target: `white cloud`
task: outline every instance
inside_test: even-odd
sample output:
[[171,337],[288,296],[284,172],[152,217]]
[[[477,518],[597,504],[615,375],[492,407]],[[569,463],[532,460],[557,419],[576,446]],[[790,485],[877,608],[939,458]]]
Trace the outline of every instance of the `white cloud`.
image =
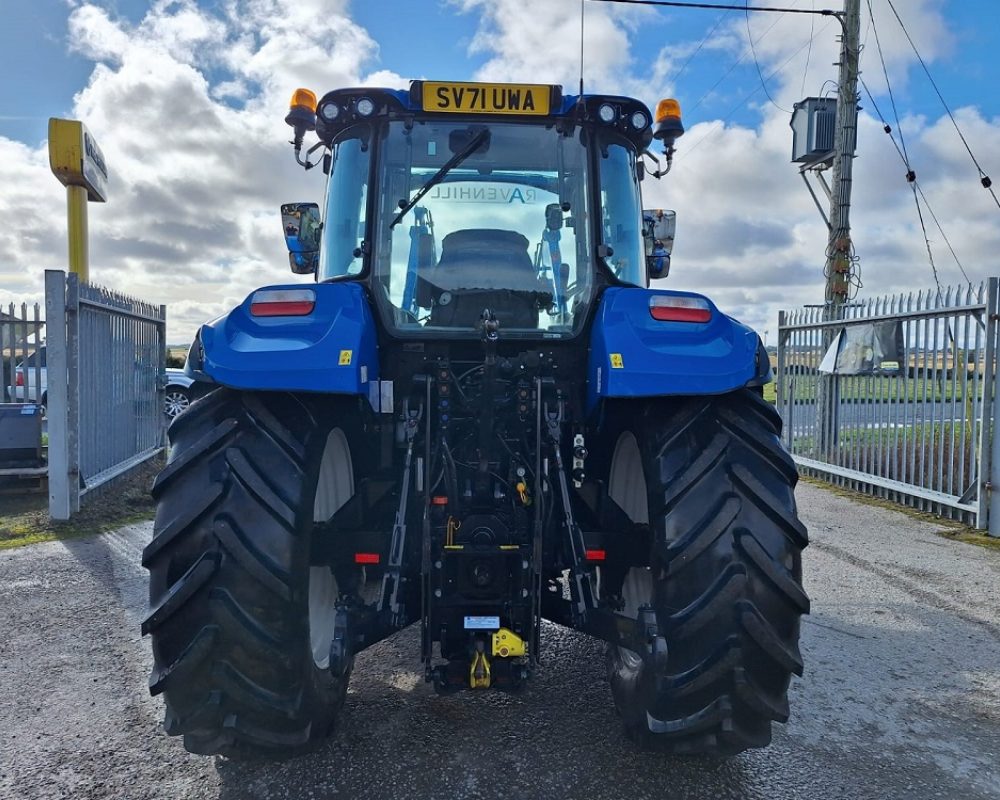
[[[470,46],[471,55],[487,55],[487,61],[476,73],[477,80],[510,81],[562,84],[567,92],[575,92],[579,83],[581,63],[580,20],[581,7],[577,0],[551,0],[541,3],[530,0],[453,0],[453,4],[463,12],[479,13],[479,26]],[[587,3],[584,8],[584,71],[587,91],[634,94],[648,86],[648,81],[639,81],[635,73],[642,68],[632,56],[629,35],[638,20],[650,17],[652,12],[641,8],[607,4]]]
[[[378,47],[369,35],[346,16],[346,3],[321,0],[227,0],[216,13],[204,10],[192,0],[158,0],[136,26],[117,18],[96,3],[79,4],[68,16],[70,46],[97,63],[85,88],[75,97],[73,116],[84,120],[101,145],[111,172],[110,203],[91,205],[91,277],[96,281],[167,305],[171,341],[188,339],[198,324],[227,310],[258,285],[298,280],[288,272],[277,205],[290,199],[317,200],[322,197],[322,174],[303,175],[292,159],[284,117],[292,90],[301,84],[322,91],[372,80],[382,85],[403,85],[401,77],[383,70],[367,76],[366,68],[377,63]],[[0,231],[0,282],[6,298],[37,298],[43,268],[64,268],[65,230],[60,213],[63,192],[49,171],[46,152],[0,137],[0,183],[6,187],[0,202],[0,213],[20,223]]]
[[[758,86],[747,102],[761,109],[762,121],[755,129],[688,117],[689,130],[679,142],[675,170],[661,182],[645,182],[646,203],[678,210],[678,231],[670,285],[706,292],[725,310],[759,329],[775,329],[778,309],[822,301],[825,228],[791,158],[788,116],[770,104]],[[904,166],[866,101],[862,102],[852,208],[853,239],[861,260],[862,296],[935,285]],[[922,186],[970,278],[977,281],[997,272],[992,258],[1000,247],[997,205],[978,184],[978,176],[947,117],[930,120],[910,116],[902,121],[908,149]],[[838,60],[837,26],[818,17],[812,49],[802,47],[810,38],[810,20],[804,16],[751,15],[751,25],[760,66],[774,101],[786,108],[806,94],[819,94],[825,80],[837,77],[832,63]],[[942,0],[915,0],[904,9],[908,29],[928,63],[949,56],[956,42],[941,12]],[[913,52],[884,0],[872,0],[880,38],[896,97],[916,72]],[[1000,119],[987,120],[975,109],[960,109],[956,115],[974,151],[1000,172]],[[945,284],[965,281],[926,210],[928,232],[941,281]],[[725,26],[729,58],[753,65],[744,17],[738,15]],[[880,105],[888,107],[873,33],[868,32],[868,48],[863,58],[864,76]],[[747,94],[732,98],[734,108],[742,106]],[[720,72],[732,61],[722,60]]]
[[[292,280],[280,236],[277,205],[290,199],[319,200],[323,188],[318,170],[305,176],[292,160],[284,118],[291,90],[302,84],[320,91],[354,83],[405,88],[406,78],[380,68],[378,43],[350,18],[348,0],[220,0],[207,10],[192,0],[156,0],[141,21],[132,25],[93,0],[74,5],[69,18],[70,46],[96,63],[87,85],[76,97],[72,115],[84,119],[103,147],[112,174],[111,203],[90,206],[94,280],[169,305],[172,341],[187,339],[198,323],[227,310],[259,284]],[[777,309],[821,299],[825,228],[790,158],[789,120],[759,93],[719,86],[730,108],[759,107],[761,122],[753,128],[705,117],[683,85],[669,86],[667,80],[700,42],[673,42],[645,64],[633,46],[638,27],[663,19],[654,11],[587,2],[585,36],[587,89],[637,95],[650,104],[669,91],[686,103],[688,133],[680,140],[675,168],[665,180],[644,183],[647,205],[677,208],[679,227],[670,286],[705,291],[725,309],[757,327],[774,329]],[[867,293],[933,284],[902,163],[867,107],[861,119],[852,220]],[[457,12],[476,16],[478,29],[469,46],[481,79],[562,83],[572,93],[579,77],[579,0],[450,0]],[[5,298],[37,295],[43,268],[64,266],[63,192],[49,172],[45,151],[0,137],[0,215],[16,222],[0,230],[0,282]],[[948,119],[909,117],[902,124],[920,181],[972,278],[985,278],[1000,247],[995,204],[983,189]],[[774,99],[786,108],[805,94],[820,94],[837,58],[836,24],[795,15],[750,17],[758,57]],[[929,62],[948,58],[957,45],[939,0],[911,0],[904,8],[909,29]],[[912,52],[884,0],[873,0],[890,77],[901,92],[917,80]],[[1000,175],[1000,121],[969,107],[956,115],[985,168]],[[750,64],[745,20],[737,14],[722,24],[704,48],[717,59],[720,75],[736,59]],[[863,63],[866,81],[884,103],[874,36],[869,31]],[[929,219],[941,280],[952,283],[962,277]]]

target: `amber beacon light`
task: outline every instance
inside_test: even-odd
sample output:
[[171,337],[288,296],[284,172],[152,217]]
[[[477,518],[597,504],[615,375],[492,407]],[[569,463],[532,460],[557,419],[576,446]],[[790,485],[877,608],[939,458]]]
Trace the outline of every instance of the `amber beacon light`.
[[662,142],[665,148],[671,148],[676,139],[683,135],[684,129],[682,122],[680,105],[677,100],[668,98],[660,100],[656,107],[653,131],[654,138]]
[[294,129],[293,145],[295,150],[297,161],[306,131],[315,131],[317,99],[315,93],[308,89],[299,88],[294,91],[290,101],[290,110],[284,121]]

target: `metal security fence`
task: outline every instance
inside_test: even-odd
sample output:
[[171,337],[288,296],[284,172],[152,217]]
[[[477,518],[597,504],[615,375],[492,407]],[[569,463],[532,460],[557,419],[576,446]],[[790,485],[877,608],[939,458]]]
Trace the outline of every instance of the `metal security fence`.
[[1000,436],[995,438],[997,385],[998,279],[992,278],[982,284],[879,297],[845,306],[840,319],[830,320],[824,308],[805,308],[780,314],[777,362],[777,406],[783,418],[786,443],[801,469],[835,483],[972,524],[1000,536],[1000,507],[991,508],[991,494],[1000,506],[1000,492],[991,492],[1000,463]]
[[50,514],[57,519],[67,519],[79,506],[79,497],[126,472],[160,452],[164,446],[163,379],[165,372],[165,306],[155,306],[95,285],[78,284],[77,276],[59,271],[46,271],[46,310],[49,326],[47,347],[49,382],[49,456]]
[[40,402],[44,384],[45,353],[43,332],[44,324],[39,304],[0,305],[0,402],[20,403],[25,402]]
[[42,415],[39,405],[44,403],[46,356],[43,334],[44,326],[40,305],[8,303],[0,306],[0,495],[42,490],[46,473]]

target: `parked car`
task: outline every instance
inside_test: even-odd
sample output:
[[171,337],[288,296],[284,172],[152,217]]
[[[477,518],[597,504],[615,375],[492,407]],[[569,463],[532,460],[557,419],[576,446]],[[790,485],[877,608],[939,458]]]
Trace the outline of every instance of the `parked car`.
[[[43,345],[34,353],[25,358],[15,367],[12,384],[7,387],[7,395],[13,402],[38,402],[43,408],[43,415],[47,400],[47,382],[46,349]],[[166,369],[164,412],[171,419],[187,409],[191,402],[205,392],[201,385],[191,379],[181,369]],[[36,369],[36,363],[41,367]]]
[[16,365],[12,378],[12,385],[7,386],[7,396],[14,402],[35,402],[44,407],[47,401],[47,386],[46,347],[43,345]]
[[182,369],[167,368],[166,373],[166,382],[164,408],[165,415],[172,419],[187,409],[193,400],[200,396],[200,384],[186,375]]

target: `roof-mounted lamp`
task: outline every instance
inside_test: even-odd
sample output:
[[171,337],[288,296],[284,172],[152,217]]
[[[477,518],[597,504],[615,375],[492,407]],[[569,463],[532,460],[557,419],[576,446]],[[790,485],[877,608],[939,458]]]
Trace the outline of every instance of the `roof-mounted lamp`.
[[660,100],[655,111],[652,131],[653,138],[663,143],[666,164],[665,168],[651,174],[658,178],[668,173],[672,165],[675,141],[684,134],[684,128],[682,123],[680,103],[675,99],[666,98]]
[[294,91],[290,101],[290,109],[288,114],[285,118],[285,122],[293,128],[294,134],[292,142],[297,162],[308,169],[310,165],[303,161],[300,156],[305,132],[315,130],[317,98],[313,91],[303,88],[299,88]]

